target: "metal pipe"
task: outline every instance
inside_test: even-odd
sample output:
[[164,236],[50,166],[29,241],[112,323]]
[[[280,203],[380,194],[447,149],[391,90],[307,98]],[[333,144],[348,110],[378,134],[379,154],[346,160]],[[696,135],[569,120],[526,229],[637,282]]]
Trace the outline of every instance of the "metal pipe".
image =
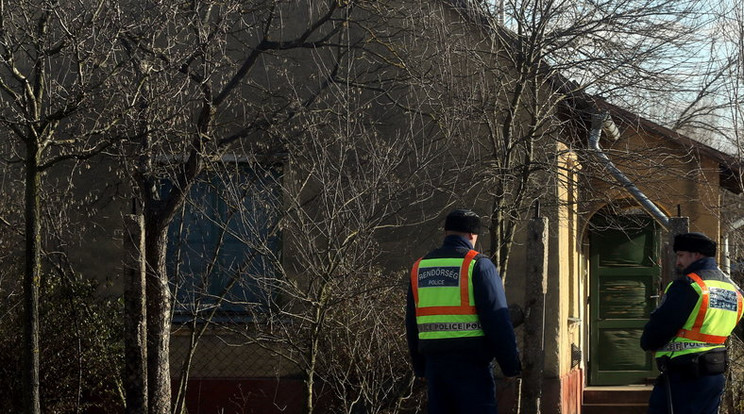
[[730,273],[731,269],[730,246],[730,234],[737,230],[744,225],[744,217],[742,217],[729,226],[728,230],[722,241],[722,270],[727,273]]
[[722,262],[721,270],[723,270],[726,274],[730,274],[731,268],[731,264],[729,246],[729,236],[727,235],[723,237],[722,244],[721,254]]
[[603,151],[599,145],[599,140],[603,129],[611,139],[616,140],[620,137],[618,128],[607,113],[602,113],[592,115],[592,127],[589,136],[589,147],[598,159],[610,172],[619,183],[638,201],[640,205],[660,223],[665,229],[669,229],[669,217],[663,212],[632,182],[617,168]]

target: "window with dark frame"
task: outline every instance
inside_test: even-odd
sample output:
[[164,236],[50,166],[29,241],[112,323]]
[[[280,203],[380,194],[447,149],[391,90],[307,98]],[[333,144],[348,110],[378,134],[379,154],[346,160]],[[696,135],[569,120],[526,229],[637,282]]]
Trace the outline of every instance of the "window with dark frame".
[[[281,212],[281,194],[280,183],[282,170],[280,165],[257,168],[247,163],[227,162],[217,164],[204,172],[190,189],[187,201],[169,227],[169,242],[166,260],[176,301],[174,310],[176,319],[207,318],[215,311],[214,318],[247,317],[266,308],[272,300],[272,282],[276,277],[281,248],[281,236],[278,229],[278,223]],[[163,182],[162,191],[170,191],[171,182]]]

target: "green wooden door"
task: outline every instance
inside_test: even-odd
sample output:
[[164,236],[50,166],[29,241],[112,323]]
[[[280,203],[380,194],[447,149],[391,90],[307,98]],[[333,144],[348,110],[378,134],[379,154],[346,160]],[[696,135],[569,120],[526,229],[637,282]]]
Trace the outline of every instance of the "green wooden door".
[[[643,383],[649,378],[657,375],[651,354],[644,352],[639,345],[642,332],[649,315],[656,308],[658,299],[657,291],[661,273],[659,263],[659,232],[651,218],[636,216],[632,219],[620,217],[612,218],[613,226],[604,225],[594,226],[597,230],[590,232],[591,269],[590,278],[590,342],[589,385],[618,385]],[[625,228],[619,229],[618,223]]]

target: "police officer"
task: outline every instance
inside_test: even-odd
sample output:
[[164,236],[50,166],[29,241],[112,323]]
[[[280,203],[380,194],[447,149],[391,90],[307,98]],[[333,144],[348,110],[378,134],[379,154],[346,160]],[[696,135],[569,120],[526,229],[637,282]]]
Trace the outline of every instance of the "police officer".
[[473,249],[481,228],[480,218],[473,211],[461,209],[450,212],[445,221],[445,237],[441,247],[432,251],[415,263],[411,271],[406,314],[407,338],[415,377],[426,378],[429,413],[496,414],[497,410],[492,360],[496,359],[504,376],[510,379],[520,374],[521,368],[515,336],[509,314],[502,282],[492,261]]
[[675,236],[673,248],[676,254],[676,266],[681,272],[681,276],[669,284],[658,308],[652,313],[641,337],[641,347],[645,350],[654,352],[661,374],[657,380],[650,398],[648,413],[661,414],[717,414],[725,384],[725,375],[728,359],[724,342],[736,326],[742,315],[742,293],[726,274],[719,269],[714,258],[717,244],[702,233],[688,233]]

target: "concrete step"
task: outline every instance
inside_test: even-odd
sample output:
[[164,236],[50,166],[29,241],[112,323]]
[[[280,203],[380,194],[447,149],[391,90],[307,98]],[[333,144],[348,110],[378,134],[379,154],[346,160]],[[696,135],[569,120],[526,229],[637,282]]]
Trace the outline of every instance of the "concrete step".
[[647,410],[647,404],[652,388],[651,386],[618,386],[614,387],[586,387],[583,392],[582,414],[645,414]]
[[582,405],[581,414],[647,414],[647,405],[633,405],[629,404],[625,405],[621,404],[616,404],[612,405]]

